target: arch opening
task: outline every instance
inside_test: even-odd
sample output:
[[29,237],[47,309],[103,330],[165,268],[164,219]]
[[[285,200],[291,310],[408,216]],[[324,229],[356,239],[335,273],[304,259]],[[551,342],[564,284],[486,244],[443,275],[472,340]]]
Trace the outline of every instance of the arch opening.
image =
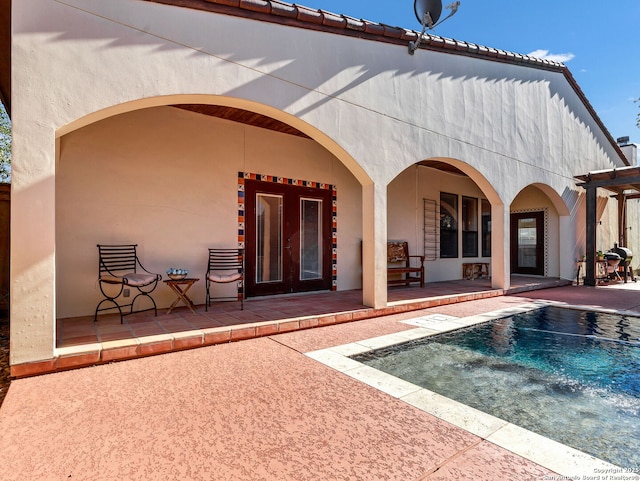
[[570,265],[574,264],[575,254],[569,254],[567,247],[574,245],[575,234],[570,232],[567,228],[570,211],[560,195],[549,184],[535,183],[524,187],[515,197],[510,206],[510,236],[509,240],[510,258],[510,271],[512,275],[530,275],[555,278],[562,278],[567,265],[566,258],[571,259]]
[[[246,222],[258,222],[241,208],[246,179],[272,185],[295,184],[304,192],[303,200],[309,220],[318,207],[328,214],[328,222],[322,223],[323,235],[330,238],[338,211],[353,222],[343,222],[323,255],[329,258],[329,270],[322,274],[332,289],[345,290],[361,287],[358,247],[362,237],[362,188],[372,181],[351,156],[332,140],[302,121],[286,123],[292,117],[265,107],[253,108],[245,102],[215,97],[172,96],[120,105],[84,117],[58,130],[56,180],[56,290],[58,318],[85,315],[93,310],[97,301],[95,289],[95,244],[138,244],[146,268],[161,273],[172,267],[180,267],[195,273],[202,271],[207,247],[246,247],[256,239],[245,237]],[[171,304],[171,293],[164,290],[158,293],[158,307]],[[194,289],[194,302],[199,303],[204,294]],[[317,192],[329,192],[329,197],[315,196]],[[196,100],[209,102],[195,105]]]
[[457,280],[465,277],[470,265],[485,277],[489,277],[490,267],[495,257],[494,227],[495,221],[491,218],[501,209],[502,201],[498,193],[483,174],[465,162],[457,159],[442,157],[434,157],[416,163],[406,169],[390,182],[387,188],[388,197],[387,214],[387,236],[389,240],[409,241],[411,253],[424,256],[425,264],[425,281],[430,282]]

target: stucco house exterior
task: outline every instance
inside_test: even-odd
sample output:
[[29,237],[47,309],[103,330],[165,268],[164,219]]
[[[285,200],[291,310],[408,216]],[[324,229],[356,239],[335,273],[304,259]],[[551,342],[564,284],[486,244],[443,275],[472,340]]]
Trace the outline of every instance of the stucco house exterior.
[[[96,244],[137,243],[146,267],[157,273],[177,265],[198,273],[204,269],[208,247],[246,247],[249,297],[285,292],[362,289],[363,304],[380,308],[387,304],[387,240],[406,240],[413,252],[426,255],[426,281],[460,279],[462,262],[489,262],[493,286],[508,289],[511,277],[518,272],[570,280],[575,277],[576,259],[585,254],[585,197],[574,176],[629,164],[565,65],[461,41],[427,35],[414,55],[408,55],[408,42],[416,40],[417,32],[275,1],[248,0],[3,0],[1,22],[10,22],[10,77],[4,74],[0,91],[13,123],[11,290],[11,363],[17,365],[51,359],[56,352],[56,319],[92,314],[98,301]],[[618,241],[618,207],[604,191],[598,199],[597,247],[607,249]],[[290,248],[298,266],[307,262],[308,279],[301,271],[270,291],[261,280],[288,279],[280,260]],[[519,259],[532,228],[538,233],[538,250]],[[304,248],[298,239],[307,222],[314,224],[312,248]],[[277,224],[281,235],[278,245],[264,247],[267,230]],[[168,292],[157,291],[158,308],[172,302]],[[628,247],[639,250],[636,230],[628,232]],[[204,292],[193,292],[196,303],[204,303]],[[637,205],[628,203],[629,213],[637,215]]]

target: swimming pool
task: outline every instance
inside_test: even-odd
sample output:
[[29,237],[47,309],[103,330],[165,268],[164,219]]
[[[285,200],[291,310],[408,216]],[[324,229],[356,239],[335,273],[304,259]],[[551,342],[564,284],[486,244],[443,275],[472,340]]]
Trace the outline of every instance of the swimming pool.
[[635,470],[640,464],[640,428],[638,422],[640,411],[640,318],[554,307],[546,307],[471,327],[353,356],[354,360],[475,408],[619,466]]

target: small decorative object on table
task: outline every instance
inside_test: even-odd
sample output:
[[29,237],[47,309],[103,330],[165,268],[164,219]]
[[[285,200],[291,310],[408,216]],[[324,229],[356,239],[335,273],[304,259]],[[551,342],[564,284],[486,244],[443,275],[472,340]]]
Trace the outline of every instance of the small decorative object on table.
[[185,279],[188,274],[189,271],[185,269],[175,268],[171,267],[171,268],[167,270],[167,274],[170,279],[173,280],[180,280]]

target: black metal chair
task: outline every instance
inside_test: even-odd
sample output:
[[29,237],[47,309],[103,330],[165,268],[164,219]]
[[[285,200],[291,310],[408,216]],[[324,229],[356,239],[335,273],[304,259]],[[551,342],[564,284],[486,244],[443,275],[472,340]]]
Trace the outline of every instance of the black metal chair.
[[[135,312],[141,312],[153,309],[157,317],[157,306],[150,294],[156,287],[162,276],[151,272],[144,268],[137,255],[137,244],[129,245],[98,245],[99,257],[99,275],[98,282],[101,291],[105,298],[98,303],[94,317],[95,323],[99,312],[118,308],[122,324],[124,316],[134,313],[134,304],[137,299],[142,296],[149,298],[154,307]],[[138,293],[129,304],[120,304],[115,300],[123,294],[126,287],[132,287],[137,289]],[[130,307],[130,312],[123,314],[123,308]],[[105,303],[112,304],[107,307],[101,307]]]
[[[241,304],[241,310],[243,310],[244,292],[244,249],[215,249],[209,248],[209,255],[208,266],[206,276],[206,297],[205,310],[208,310],[212,300],[218,300],[235,301],[240,300]],[[213,284],[228,284],[236,282],[238,287],[236,297],[211,297],[211,289]]]

